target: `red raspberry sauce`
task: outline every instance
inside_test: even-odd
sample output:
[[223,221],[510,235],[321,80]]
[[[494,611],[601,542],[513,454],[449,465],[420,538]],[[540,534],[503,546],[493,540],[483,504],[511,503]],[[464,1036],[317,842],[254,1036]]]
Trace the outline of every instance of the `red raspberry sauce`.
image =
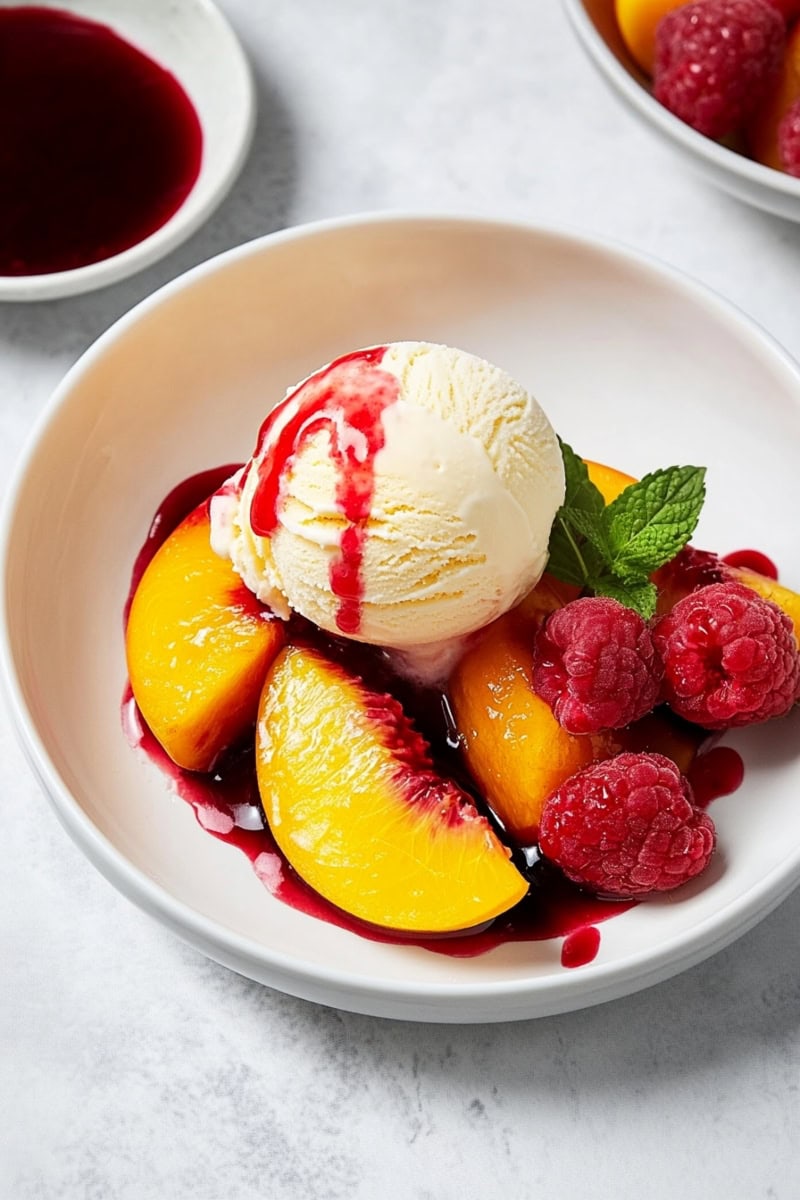
[[2,130],[0,205],[0,275],[27,276],[78,268],[122,252],[159,229],[183,203],[199,175],[203,140],[199,117],[184,90],[172,75],[105,26],[54,8],[0,6],[0,126]]
[[600,944],[600,931],[594,926],[589,925],[580,927],[569,933],[562,944],[561,957],[562,966],[572,968],[584,965],[594,959],[598,952]]
[[411,944],[452,957],[475,957],[507,942],[547,940],[562,937],[568,939],[565,966],[579,966],[593,958],[601,941],[597,930],[593,953],[587,954],[593,938],[586,930],[636,905],[634,901],[607,901],[585,894],[544,863],[532,871],[532,890],[517,906],[487,926],[458,935],[406,935],[368,924],[335,907],[306,885],[283,856],[266,825],[259,800],[252,743],[228,754],[211,775],[201,775],[183,771],[170,760],[145,724],[128,689],[123,702],[122,722],[129,744],[144,751],[169,779],[178,795],[192,806],[199,824],[209,834],[245,853],[256,873],[273,896],[298,911],[377,942],[393,944]]
[[339,601],[336,617],[337,628],[346,634],[356,634],[360,628],[363,596],[362,564],[366,531],[374,490],[374,466],[376,454],[384,446],[383,411],[399,398],[399,383],[395,376],[379,367],[387,348],[383,346],[360,351],[339,358],[301,384],[272,410],[261,427],[254,456],[258,461],[258,480],[249,515],[252,529],[258,536],[269,537],[277,526],[282,485],[296,455],[313,435],[324,429],[330,437],[330,454],[339,474],[335,502],[349,524],[341,535],[338,555],[332,560],[329,572],[330,588]]
[[698,807],[705,808],[714,800],[737,790],[744,778],[744,763],[737,751],[727,746],[716,746],[702,753],[695,759],[688,771],[688,778],[693,790],[695,802]]
[[[122,722],[129,744],[144,751],[172,782],[177,794],[192,806],[199,824],[213,836],[245,853],[259,878],[277,899],[308,915],[378,942],[415,945],[450,957],[474,957],[510,942],[536,942],[561,938],[560,962],[568,969],[585,965],[597,956],[601,938],[597,925],[636,906],[636,901],[602,899],[583,892],[532,852],[530,867],[521,852],[515,851],[515,860],[531,881],[530,892],[517,906],[485,927],[455,936],[404,935],[364,923],[336,908],[307,886],[281,854],[265,822],[257,788],[253,742],[228,753],[211,775],[201,775],[181,770],[169,759],[145,724],[128,687],[122,704]],[[134,566],[126,613],[144,569],[161,544],[183,518],[200,505],[238,468],[234,463],[195,475],[173,489],[159,508]],[[429,742],[435,764],[463,786],[470,787],[454,751],[445,698],[397,680],[398,697],[407,713]],[[700,755],[689,773],[699,805],[734,790],[741,783],[743,768],[740,756],[729,747],[716,747]],[[370,648],[342,639],[328,646],[325,636],[304,625],[301,636],[322,639],[326,649],[360,675],[370,668]],[[476,805],[486,811],[479,796]]]
[[751,549],[743,549],[724,556],[722,561],[730,566],[747,569],[774,580],[778,580],[778,570],[775,564],[768,556],[757,550]]
[[206,501],[220,485],[240,468],[241,464],[231,464],[194,475],[171,490],[162,502],[149,527],[146,539],[137,556],[132,571],[129,593],[123,614],[123,626],[126,628],[131,602],[142,576],[149,563],[161,545],[182,520]]

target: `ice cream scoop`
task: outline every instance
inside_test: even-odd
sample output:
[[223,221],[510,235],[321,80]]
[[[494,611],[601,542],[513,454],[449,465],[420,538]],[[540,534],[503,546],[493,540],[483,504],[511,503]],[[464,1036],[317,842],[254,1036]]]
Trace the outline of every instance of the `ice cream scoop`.
[[403,342],[361,350],[336,360],[299,384],[265,418],[252,459],[212,498],[212,545],[230,560],[249,588],[281,617],[294,610],[329,632],[405,651],[452,641],[480,628],[515,604],[538,580],[545,567],[550,528],[564,494],[563,464],[557,438],[540,405],[503,370],[461,350],[427,343]]

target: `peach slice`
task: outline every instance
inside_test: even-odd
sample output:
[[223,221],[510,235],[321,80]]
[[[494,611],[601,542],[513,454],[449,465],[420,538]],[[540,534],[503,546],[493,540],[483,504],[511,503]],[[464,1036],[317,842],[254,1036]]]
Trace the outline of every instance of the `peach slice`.
[[146,722],[171,759],[183,769],[208,772],[221,752],[244,736],[255,723],[259,697],[267,666],[286,640],[282,622],[271,617],[242,582],[229,563],[215,554],[210,545],[210,526],[207,503],[194,510],[165,541],[146,568],[133,597],[126,628],[126,653],[132,693]]
[[688,0],[615,0],[615,10],[618,26],[624,42],[632,57],[646,74],[652,75],[654,67],[656,30],[661,19],[670,11],[685,4]]
[[533,643],[537,623],[522,608],[497,619],[460,660],[449,682],[450,701],[469,770],[511,837],[523,846],[536,843],[540,818],[545,800],[565,779],[597,759],[605,758],[620,748],[619,742],[606,735],[576,737],[563,730],[547,704],[532,689]]
[[[596,760],[620,750],[619,740],[607,734],[590,737],[574,737],[561,728],[548,705],[532,691],[532,647],[536,628],[548,614],[578,596],[578,590],[546,574],[514,611],[496,621],[458,663],[449,685],[450,699],[464,747],[467,764],[491,807],[515,841],[523,845],[535,843],[542,808],[547,796],[569,776]],[[605,464],[586,461],[589,476],[608,504],[635,479]]]
[[450,933],[479,925],[508,910],[524,896],[528,886],[489,824],[455,783],[433,771],[425,744],[394,699],[370,689],[317,651],[292,645],[281,651],[267,673],[255,735],[258,785],[270,829],[284,855],[305,882],[333,904],[365,922],[405,932]]
[[746,136],[748,151],[752,157],[763,164],[778,170],[783,170],[778,140],[778,130],[782,119],[791,105],[800,98],[800,21],[791,31],[788,37],[781,69],[748,125]]
[[606,504],[609,504],[630,485],[636,482],[635,478],[610,466],[584,459],[591,480],[602,494]]

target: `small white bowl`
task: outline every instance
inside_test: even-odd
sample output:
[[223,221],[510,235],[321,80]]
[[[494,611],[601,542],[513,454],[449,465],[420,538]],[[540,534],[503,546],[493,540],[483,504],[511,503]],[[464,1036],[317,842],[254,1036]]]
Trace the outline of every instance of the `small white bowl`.
[[173,486],[193,473],[246,458],[265,413],[290,385],[342,352],[391,340],[424,339],[462,347],[501,365],[537,395],[559,432],[582,453],[636,475],[673,463],[707,464],[709,495],[696,543],[723,551],[756,544],[780,564],[787,582],[800,583],[800,556],[793,514],[799,510],[800,369],[761,330],[710,292],[640,255],[567,232],[474,219],[377,216],[337,221],[281,232],[224,254],[171,283],[114,324],[68,373],[43,415],[4,506],[0,552],[0,665],[14,725],[60,820],[92,861],[127,896],[209,956],[275,988],[338,1007],[390,1017],[457,1022],[510,1020],[564,1011],[621,996],[690,966],[737,937],[775,906],[800,879],[798,717],[746,732],[736,739],[748,765],[744,787],[713,805],[720,846],[711,871],[680,893],[641,905],[604,923],[598,957],[577,970],[560,965],[561,939],[511,944],[474,958],[449,958],[414,946],[373,942],[287,907],[267,892],[243,854],[206,833],[155,766],[126,743],[119,714],[126,681],[122,618],[132,567],[156,509]]
[[232,28],[210,0],[107,0],[0,0],[0,7],[41,6],[67,11],[111,27],[117,34],[176,76],[198,113],[203,135],[202,161],[198,178],[183,204],[163,226],[127,250],[81,268],[54,273],[14,276],[0,275],[0,301],[48,300],[90,291],[118,281],[154,263],[194,233],[224,198],[245,161],[255,125],[255,92],[248,63]]
[[671,113],[652,96],[647,79],[628,53],[618,29],[614,14],[614,0],[563,0],[564,7],[581,44],[597,70],[632,113],[669,146],[689,168],[699,173],[710,182],[746,203],[793,221],[800,221],[800,180],[754,161],[700,134]]

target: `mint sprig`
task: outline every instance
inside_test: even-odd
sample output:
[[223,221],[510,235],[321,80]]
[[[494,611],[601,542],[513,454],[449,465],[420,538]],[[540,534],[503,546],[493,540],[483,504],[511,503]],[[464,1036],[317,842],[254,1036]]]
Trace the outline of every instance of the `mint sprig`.
[[598,595],[611,596],[648,619],[655,613],[656,589],[649,578],[652,573],[675,556],[692,537],[705,499],[705,468],[681,465],[655,471],[629,486],[607,506],[598,488],[591,482],[585,462],[562,440],[561,444],[566,483],[564,504],[558,511],[552,527],[547,571],[558,579]]

